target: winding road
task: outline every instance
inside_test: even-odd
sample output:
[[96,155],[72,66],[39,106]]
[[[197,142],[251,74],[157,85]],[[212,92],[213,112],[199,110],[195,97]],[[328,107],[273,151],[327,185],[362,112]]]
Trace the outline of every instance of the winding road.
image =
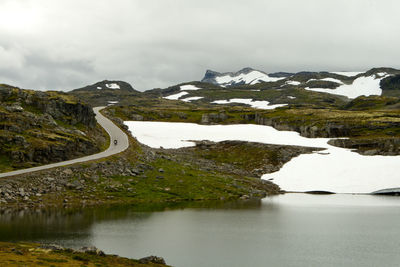
[[[13,171],[4,173],[0,173],[0,178],[38,171],[72,164],[94,160],[110,156],[121,152],[127,149],[129,146],[128,136],[117,126],[110,120],[102,115],[99,111],[106,107],[94,107],[93,110],[96,116],[97,122],[103,127],[110,137],[110,146],[105,151],[95,154],[83,157],[61,162],[30,168]],[[114,144],[113,140],[117,140],[117,145]]]

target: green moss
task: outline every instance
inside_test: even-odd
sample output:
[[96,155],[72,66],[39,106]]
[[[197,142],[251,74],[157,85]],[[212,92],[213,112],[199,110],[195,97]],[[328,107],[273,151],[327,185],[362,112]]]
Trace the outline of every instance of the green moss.
[[0,172],[5,172],[13,170],[12,166],[12,162],[8,155],[0,154]]
[[279,160],[280,156],[278,150],[267,149],[256,144],[248,143],[225,142],[219,144],[214,148],[201,149],[197,150],[197,154],[201,157],[212,160],[218,163],[227,164],[231,164],[248,171],[264,167],[266,163],[274,165],[279,165]]
[[351,102],[344,106],[344,109],[349,110],[374,110],[386,108],[390,108],[390,106],[400,103],[400,98],[395,97],[379,96],[361,96],[351,101]]
[[103,184],[98,186],[98,192],[103,198],[109,194],[119,199],[123,199],[128,202],[156,202],[173,201],[196,200],[233,199],[249,193],[248,183],[254,182],[255,178],[238,177],[226,174],[220,173],[202,171],[196,166],[179,163],[170,160],[160,159],[152,163],[153,169],[147,171],[142,175],[136,177],[124,176],[112,176],[110,180],[106,178],[102,179]]

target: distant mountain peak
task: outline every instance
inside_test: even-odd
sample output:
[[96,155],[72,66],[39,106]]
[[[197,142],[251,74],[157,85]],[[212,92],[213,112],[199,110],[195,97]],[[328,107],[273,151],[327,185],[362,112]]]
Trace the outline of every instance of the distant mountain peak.
[[218,75],[222,74],[221,73],[211,70],[206,70],[205,76],[204,76],[203,80],[206,79],[211,79]]
[[[244,73],[242,74],[247,74],[253,71],[258,71],[256,70],[250,67],[246,67],[242,69],[235,73],[239,74]],[[261,71],[259,71],[259,72],[263,72]]]
[[207,70],[204,77],[201,81],[202,82],[210,83],[218,85],[224,87],[229,87],[239,85],[251,84],[255,84],[261,82],[274,82],[286,78],[284,77],[270,76],[266,73],[249,67],[247,67],[235,72],[230,72],[222,73],[210,70]]
[[74,91],[90,91],[109,90],[117,90],[129,92],[138,92],[128,83],[123,81],[113,80],[104,80],[84,87],[73,90]]

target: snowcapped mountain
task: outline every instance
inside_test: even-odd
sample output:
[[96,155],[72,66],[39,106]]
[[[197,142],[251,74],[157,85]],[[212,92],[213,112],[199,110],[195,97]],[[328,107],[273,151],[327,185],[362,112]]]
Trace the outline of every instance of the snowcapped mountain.
[[294,87],[316,92],[326,93],[336,95],[345,96],[352,99],[362,95],[366,96],[373,95],[382,95],[381,81],[388,87],[394,87],[388,83],[394,83],[394,81],[388,81],[388,78],[400,74],[400,71],[392,68],[375,68],[365,72],[344,71],[334,72],[315,72],[305,71],[294,73],[281,72],[269,74],[249,68],[245,68],[237,72],[218,73],[214,71],[208,70],[201,82],[214,84],[223,87],[235,87],[248,88],[245,86],[257,84],[263,82],[268,82],[257,89],[276,89],[280,90]]
[[223,87],[228,87],[238,85],[251,85],[256,84],[262,82],[273,82],[284,79],[291,74],[285,73],[278,73],[269,75],[261,71],[255,70],[251,68],[246,68],[234,73],[233,72],[221,73],[209,70],[207,70],[205,75],[201,82],[211,83],[219,85]]

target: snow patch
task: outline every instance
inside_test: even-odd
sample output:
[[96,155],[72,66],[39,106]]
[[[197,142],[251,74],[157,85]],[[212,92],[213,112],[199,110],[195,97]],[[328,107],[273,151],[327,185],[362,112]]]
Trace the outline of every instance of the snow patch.
[[297,86],[301,84],[301,82],[297,81],[286,81],[286,84],[291,85]]
[[281,104],[269,105],[270,102],[268,101],[253,101],[252,99],[248,99],[232,98],[234,99],[226,100],[217,100],[210,103],[219,104],[224,104],[237,103],[249,105],[254,108],[261,109],[274,109],[278,107],[286,106],[288,104]]
[[114,83],[109,83],[111,84],[106,84],[106,87],[110,89],[120,89],[120,86],[118,84]]
[[335,89],[319,88],[312,88],[306,87],[305,89],[307,90],[327,93],[346,96],[349,98],[355,98],[362,95],[368,96],[371,95],[381,95],[382,91],[380,87],[380,82],[384,77],[377,78],[374,74],[373,76],[361,76],[354,80],[352,84],[348,85],[344,84],[340,86]]
[[187,92],[182,92],[175,94],[174,94],[163,98],[170,100],[177,100],[181,97],[188,94]]
[[107,105],[109,106],[119,103],[119,101],[108,101],[108,104]]
[[97,89],[102,89],[102,87],[97,87]]
[[195,101],[203,98],[205,97],[187,97],[189,98],[181,99],[180,98],[181,101],[188,102]]
[[363,72],[353,72],[343,71],[345,72],[341,71],[343,72],[329,72],[331,73],[340,75],[350,77],[356,76],[362,73],[365,73]]
[[334,82],[340,84],[344,84],[341,80],[333,78],[331,78],[327,77],[329,78],[317,79],[309,79],[306,83],[313,81],[327,81]]
[[181,91],[194,90],[198,90],[202,88],[197,87],[194,85],[182,85],[181,87],[180,85],[180,89]]
[[391,76],[392,76],[392,75],[385,72],[381,72],[379,73],[378,73],[374,76],[377,78],[385,78]]
[[287,98],[292,99],[296,99],[296,97],[292,96],[287,96]]

